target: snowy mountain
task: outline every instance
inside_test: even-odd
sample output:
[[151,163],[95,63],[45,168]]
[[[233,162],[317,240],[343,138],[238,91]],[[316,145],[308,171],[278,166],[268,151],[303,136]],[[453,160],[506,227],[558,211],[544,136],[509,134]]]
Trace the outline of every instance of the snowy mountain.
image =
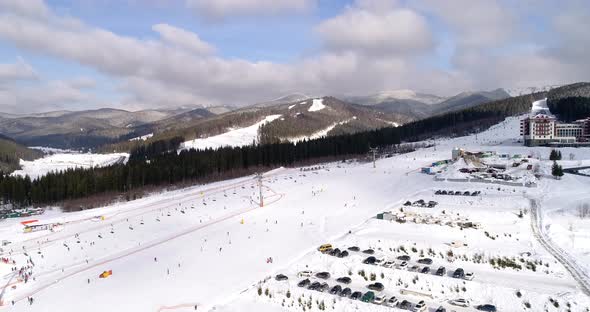
[[412,90],[406,89],[400,89],[402,90],[382,91],[375,94],[364,96],[344,96],[343,99],[356,103],[364,105],[375,105],[380,104],[385,102],[400,101],[406,100],[425,104],[430,105],[439,103],[445,100],[446,98],[430,94],[423,93],[419,93]]
[[284,104],[307,100],[311,98],[311,97],[302,93],[293,93],[291,94],[285,95],[271,100],[258,103],[257,103],[252,106],[259,107],[265,107]]
[[505,91],[512,96],[516,96],[533,93],[540,92],[546,92],[551,91],[549,90],[562,86],[557,84],[552,84],[554,85],[542,85],[534,86],[522,87],[504,88]]

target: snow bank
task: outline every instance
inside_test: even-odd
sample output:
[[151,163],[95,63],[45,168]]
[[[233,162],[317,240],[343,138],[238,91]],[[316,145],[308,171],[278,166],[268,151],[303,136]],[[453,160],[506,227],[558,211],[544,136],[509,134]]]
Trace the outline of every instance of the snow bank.
[[210,148],[214,149],[227,146],[244,146],[249,145],[258,140],[258,130],[260,126],[273,121],[281,117],[281,115],[269,115],[263,119],[263,120],[248,127],[242,128],[230,129],[229,131],[222,134],[213,136],[206,138],[200,138],[182,143],[180,149],[205,149]]

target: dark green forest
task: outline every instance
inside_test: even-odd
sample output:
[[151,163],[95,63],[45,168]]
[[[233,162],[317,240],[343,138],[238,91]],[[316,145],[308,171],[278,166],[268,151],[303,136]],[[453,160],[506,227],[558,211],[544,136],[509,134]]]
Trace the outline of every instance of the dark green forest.
[[575,97],[568,97],[551,100],[550,98],[548,101],[548,106],[551,112],[559,117],[560,120],[564,121],[569,122],[590,117],[590,97],[582,97],[579,96]]
[[342,160],[366,154],[370,147],[387,146],[439,136],[455,136],[482,130],[509,116],[528,112],[532,101],[545,97],[544,92],[491,102],[468,109],[448,113],[409,123],[396,128],[385,128],[346,135],[328,137],[296,143],[277,143],[251,146],[222,148],[215,150],[184,150],[177,154],[176,150],[183,138],[177,137],[140,146],[131,151],[130,159],[127,164],[119,164],[108,167],[87,169],[72,169],[57,173],[52,173],[35,180],[0,174],[0,192],[2,201],[19,206],[53,204],[58,204],[65,201],[103,194],[124,194],[147,187],[161,187],[179,184],[201,183],[241,176],[260,170],[266,170],[280,166],[290,166],[332,160]]

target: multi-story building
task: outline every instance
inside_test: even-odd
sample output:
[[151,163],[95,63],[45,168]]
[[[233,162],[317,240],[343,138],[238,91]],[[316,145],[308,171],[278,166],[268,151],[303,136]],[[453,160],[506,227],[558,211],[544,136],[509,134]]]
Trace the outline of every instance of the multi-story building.
[[520,133],[524,140],[524,144],[527,146],[552,145],[586,145],[590,138],[590,118],[576,121],[572,123],[561,123],[551,114],[546,106],[546,99],[533,103],[533,109],[530,115],[520,121]]

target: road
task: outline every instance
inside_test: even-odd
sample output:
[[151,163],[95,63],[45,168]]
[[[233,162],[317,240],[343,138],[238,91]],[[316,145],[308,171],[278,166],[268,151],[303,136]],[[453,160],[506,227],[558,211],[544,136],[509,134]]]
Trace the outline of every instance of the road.
[[531,225],[534,236],[544,248],[556,258],[570,273],[580,286],[580,289],[588,296],[590,296],[590,276],[584,268],[578,265],[574,258],[571,257],[568,253],[552,242],[552,240],[547,236],[543,230],[543,215],[539,207],[538,199],[530,198],[531,212]]

